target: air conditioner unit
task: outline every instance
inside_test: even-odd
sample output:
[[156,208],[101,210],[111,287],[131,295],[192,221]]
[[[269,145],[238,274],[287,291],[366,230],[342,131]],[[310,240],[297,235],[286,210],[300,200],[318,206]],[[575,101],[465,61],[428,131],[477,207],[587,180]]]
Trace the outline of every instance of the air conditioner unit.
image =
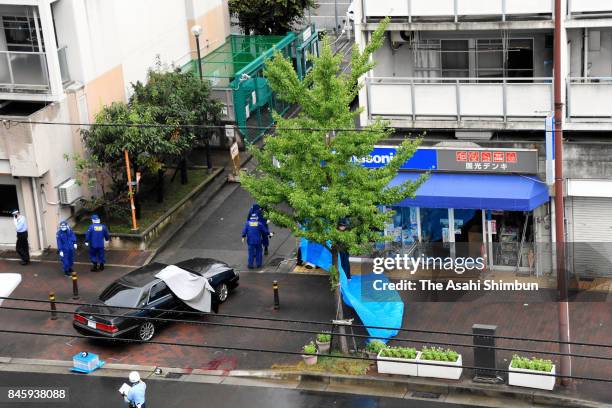
[[75,179],[70,179],[58,187],[59,193],[59,200],[62,205],[71,205],[75,202],[82,197],[81,187],[80,186]]
[[391,41],[395,43],[403,43],[407,42],[409,43],[413,42],[415,36],[413,31],[391,31]]

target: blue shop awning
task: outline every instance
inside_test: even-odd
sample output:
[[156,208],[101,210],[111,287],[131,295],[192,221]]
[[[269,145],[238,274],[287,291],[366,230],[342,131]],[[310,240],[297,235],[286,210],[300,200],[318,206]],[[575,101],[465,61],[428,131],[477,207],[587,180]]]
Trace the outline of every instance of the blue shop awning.
[[[530,211],[549,201],[549,195],[547,186],[535,176],[484,174],[432,173],[427,181],[417,190],[415,199],[406,199],[397,205],[403,206],[429,208],[483,209],[494,210],[519,211]],[[408,181],[414,181],[419,177],[419,173],[408,172],[400,173],[391,181],[390,186],[395,186]]]

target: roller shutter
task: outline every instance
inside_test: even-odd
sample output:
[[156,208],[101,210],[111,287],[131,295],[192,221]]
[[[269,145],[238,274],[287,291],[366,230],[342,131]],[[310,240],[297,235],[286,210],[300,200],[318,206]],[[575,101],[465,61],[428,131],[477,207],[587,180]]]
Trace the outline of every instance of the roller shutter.
[[581,276],[612,276],[612,198],[578,197],[573,197],[573,229],[573,242],[569,248],[573,256],[573,270]]

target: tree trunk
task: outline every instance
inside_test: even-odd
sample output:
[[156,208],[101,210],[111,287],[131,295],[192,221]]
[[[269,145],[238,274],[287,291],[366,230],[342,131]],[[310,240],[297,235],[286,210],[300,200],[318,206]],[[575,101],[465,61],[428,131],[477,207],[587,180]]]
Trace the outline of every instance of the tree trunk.
[[[338,274],[338,285],[334,290],[334,296],[336,303],[337,307],[336,316],[336,320],[344,320],[344,315],[343,307],[344,305],[341,296],[340,285],[340,271],[338,267],[338,250],[336,246],[332,246],[332,264]],[[349,350],[348,345],[346,334],[346,326],[340,325],[338,328],[338,332],[340,343],[340,349],[343,354],[348,354]]]
[[164,177],[165,171],[161,168],[158,172],[157,194],[157,202],[159,203],[163,203],[164,197]]
[[187,169],[187,164],[186,159],[183,158],[180,163],[180,170],[181,184],[183,185],[187,184],[188,180]]

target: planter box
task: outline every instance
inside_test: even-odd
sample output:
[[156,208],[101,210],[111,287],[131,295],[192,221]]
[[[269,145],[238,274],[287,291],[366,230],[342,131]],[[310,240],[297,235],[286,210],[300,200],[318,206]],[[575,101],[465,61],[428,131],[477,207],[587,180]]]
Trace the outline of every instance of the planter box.
[[463,368],[462,367],[462,357],[460,354],[456,362],[425,360],[418,358],[418,362],[432,363],[438,365],[429,365],[419,364],[418,371],[418,377],[428,377],[437,378],[458,380],[461,376]]
[[381,357],[382,349],[377,356],[377,369],[379,373],[414,376],[418,376],[418,370],[417,361],[420,356],[421,352],[417,350],[417,355],[415,359],[409,359],[390,357]]
[[[539,375],[533,373],[543,373],[543,372],[527,369],[513,368],[510,363],[509,370],[508,381],[509,385],[532,388],[547,390],[553,390],[555,385],[556,377],[553,376]],[[546,374],[556,374],[555,365],[552,366],[552,371]]]
[[330,349],[331,343],[332,342],[323,342],[315,341],[319,354],[328,353]]
[[317,355],[313,355],[307,354],[309,355],[302,355],[303,360],[306,365],[313,365],[317,364]]

